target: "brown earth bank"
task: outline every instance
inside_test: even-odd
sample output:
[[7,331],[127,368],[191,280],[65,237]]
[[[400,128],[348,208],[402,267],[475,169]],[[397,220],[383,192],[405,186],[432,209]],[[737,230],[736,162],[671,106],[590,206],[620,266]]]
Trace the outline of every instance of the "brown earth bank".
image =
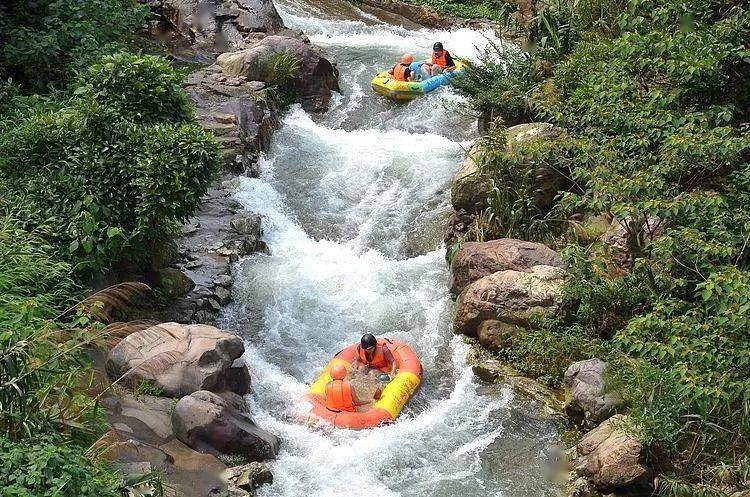
[[[232,301],[233,264],[246,255],[271,253],[262,240],[263,217],[245,210],[232,198],[236,175],[258,176],[258,158],[268,147],[282,110],[274,92],[279,90],[311,112],[326,110],[333,91],[338,91],[338,72],[334,63],[302,34],[285,28],[271,0],[141,0],[152,9],[151,33],[164,43],[177,64],[192,63],[185,89],[200,125],[213,134],[220,145],[225,164],[217,182],[209,190],[199,210],[170,247],[166,247],[161,265],[147,274],[126,268],[99,281],[99,287],[125,280],[147,281],[160,298],[145,297],[139,308],[127,311],[131,321],[120,323],[117,334],[97,362],[99,373],[113,384],[102,402],[112,428],[102,442],[105,457],[129,477],[155,472],[162,473],[167,495],[194,497],[214,495],[252,496],[260,485],[272,483],[273,476],[262,461],[276,457],[282,440],[255,425],[243,396],[251,394],[251,374],[242,357],[245,348],[241,338],[212,326],[223,306]],[[294,71],[283,81],[273,80],[267,68],[281,52],[295,57]]]

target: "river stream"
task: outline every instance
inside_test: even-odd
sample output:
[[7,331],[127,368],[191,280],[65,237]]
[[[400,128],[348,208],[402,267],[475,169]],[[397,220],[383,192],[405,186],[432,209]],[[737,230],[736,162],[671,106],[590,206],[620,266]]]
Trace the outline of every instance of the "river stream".
[[[247,343],[246,359],[252,370],[254,394],[249,397],[256,423],[282,438],[281,454],[270,463],[275,483],[260,490],[260,496],[313,497],[360,496],[468,496],[541,497],[559,495],[559,489],[544,477],[548,450],[557,440],[556,426],[532,404],[516,397],[506,386],[485,384],[475,378],[465,359],[467,345],[450,328],[453,304],[448,292],[442,235],[450,207],[450,178],[476,136],[476,119],[460,112],[461,100],[446,87],[407,105],[396,104],[372,93],[369,81],[375,73],[393,64],[405,50],[426,58],[434,41],[442,41],[453,54],[472,58],[492,37],[491,33],[462,29],[442,31],[395,26],[344,1],[311,2],[284,0],[276,4],[287,26],[302,30],[337,61],[342,90],[327,113],[313,116],[294,106],[286,115],[262,164],[261,178],[241,178],[237,198],[246,209],[263,215],[264,237],[274,255],[250,257],[240,263],[235,288],[236,302],[224,312],[221,325],[241,332]],[[295,421],[308,407],[302,399],[310,383],[334,353],[367,331],[408,341],[424,361],[424,383],[395,424],[367,431],[312,429]]]

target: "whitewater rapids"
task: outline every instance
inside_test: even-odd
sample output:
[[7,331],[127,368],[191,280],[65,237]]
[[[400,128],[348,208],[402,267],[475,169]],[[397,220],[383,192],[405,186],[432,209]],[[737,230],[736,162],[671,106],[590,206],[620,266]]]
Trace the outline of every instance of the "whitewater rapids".
[[[452,54],[472,58],[494,38],[491,33],[462,29],[442,31],[395,26],[344,1],[309,2],[286,0],[277,4],[287,26],[300,29],[335,58],[340,71],[342,92],[325,115],[312,116],[295,106],[286,115],[261,166],[261,178],[241,178],[237,198],[246,209],[263,215],[264,236],[273,256],[255,255],[239,263],[234,302],[222,316],[222,326],[236,330],[246,339],[246,359],[252,370],[254,394],[248,397],[257,424],[282,438],[281,454],[271,465],[275,484],[259,489],[262,496],[310,497],[393,496],[477,496],[538,497],[558,495],[560,490],[543,477],[547,450],[557,440],[556,427],[528,403],[517,399],[509,389],[477,381],[465,359],[467,346],[450,331],[453,301],[449,297],[442,234],[449,211],[449,178],[476,137],[476,118],[456,112],[462,101],[446,87],[404,106],[374,95],[369,86],[373,74],[392,65],[405,50],[426,58],[434,41],[442,41]],[[308,406],[301,400],[311,381],[334,353],[367,331],[408,341],[421,357],[425,372],[423,386],[394,425],[366,431],[313,430],[294,421]]]

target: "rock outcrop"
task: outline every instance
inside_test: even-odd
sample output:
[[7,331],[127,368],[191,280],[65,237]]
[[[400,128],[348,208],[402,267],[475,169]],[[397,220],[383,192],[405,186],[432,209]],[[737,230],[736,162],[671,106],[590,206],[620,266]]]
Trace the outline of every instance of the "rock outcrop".
[[272,0],[139,0],[149,5],[154,13],[163,21],[170,25],[172,29],[199,48],[220,52],[245,48],[254,33],[274,33],[283,28],[283,23],[274,5]]
[[563,130],[549,123],[545,123],[535,122],[516,125],[508,128],[506,132],[506,138],[507,146],[509,151],[515,151],[521,144],[540,139],[546,140],[550,140],[558,138],[564,134]]
[[238,456],[248,461],[259,461],[276,457],[280,443],[277,437],[256,426],[249,413],[241,396],[228,392],[218,394],[207,391],[198,391],[182,398],[177,404],[172,415],[173,430],[178,440],[195,449],[208,454]]
[[473,344],[467,355],[467,360],[476,376],[488,382],[501,381],[523,395],[532,399],[545,408],[546,413],[560,418],[563,405],[561,395],[533,379],[524,376],[499,360],[493,354]]
[[454,319],[454,331],[476,338],[479,325],[486,320],[494,320],[517,326],[528,326],[532,316],[540,314],[553,314],[557,309],[562,288],[567,278],[567,272],[561,268],[543,265],[533,266],[529,272],[511,270],[499,271],[484,277],[468,285],[458,297]]
[[477,338],[480,344],[486,348],[491,349],[497,349],[502,348],[507,349],[512,347],[513,339],[517,333],[517,326],[497,320],[490,319],[481,322],[477,329]]
[[[574,462],[576,472],[582,476],[590,479],[597,489],[605,493],[628,489],[628,495],[650,495],[650,480],[651,472],[645,463],[645,450],[642,443],[635,437],[625,432],[623,428],[629,421],[624,415],[615,415],[604,422],[598,427],[586,434],[576,447],[577,456]],[[642,489],[643,493],[639,493],[638,489]]]
[[237,174],[246,174],[254,177],[258,175],[257,160],[260,153],[268,149],[272,135],[279,125],[277,110],[261,99],[253,96],[265,88],[265,83],[251,80],[243,76],[227,76],[218,65],[212,65],[191,73],[184,88],[195,109],[198,122],[205,129],[212,132],[221,146],[226,168]]
[[553,250],[543,244],[514,239],[499,239],[486,242],[464,242],[455,255],[450,266],[451,273],[450,280],[451,291],[458,294],[469,284],[483,277],[498,271],[511,270],[529,272],[533,266],[542,265],[558,267],[563,267],[563,262],[560,256]]
[[176,397],[187,395],[199,390],[230,391],[242,394],[250,391],[250,376],[247,367],[242,363],[235,365],[235,361],[244,353],[244,345],[239,337],[207,325],[183,325],[175,323],[164,323],[134,333],[126,337],[110,351],[106,363],[107,373],[114,381],[124,375],[132,385],[147,380],[160,388],[165,395]]
[[566,370],[564,378],[564,387],[570,391],[570,399],[565,408],[566,413],[577,424],[589,427],[598,424],[625,408],[623,400],[617,392],[607,391],[606,372],[608,364],[600,359],[595,358],[574,363]]
[[105,438],[101,457],[107,460],[116,461],[115,466],[126,475],[141,475],[156,471],[168,476],[170,486],[176,491],[176,495],[187,497],[204,497],[220,490],[226,486],[221,477],[227,467],[214,456],[197,452],[176,439],[172,433],[171,412],[174,407],[174,399],[144,395],[136,397],[126,394],[120,397],[112,395],[103,398],[102,403],[112,428]]
[[[323,111],[327,109],[331,98],[331,92],[340,90],[338,82],[338,70],[324,55],[321,51],[305,40],[295,37],[275,35],[266,37],[250,48],[236,52],[221,54],[216,60],[225,73],[232,76],[243,76],[250,80],[262,81],[298,96],[304,108],[313,111]],[[280,74],[279,61],[281,56],[287,56],[295,60],[297,68],[289,74]]]
[[475,145],[470,151],[467,157],[461,164],[454,174],[452,181],[451,192],[451,203],[456,211],[463,210],[471,214],[476,214],[485,208],[486,204],[487,190],[487,185],[481,176],[476,160],[476,155],[479,150],[479,145]]

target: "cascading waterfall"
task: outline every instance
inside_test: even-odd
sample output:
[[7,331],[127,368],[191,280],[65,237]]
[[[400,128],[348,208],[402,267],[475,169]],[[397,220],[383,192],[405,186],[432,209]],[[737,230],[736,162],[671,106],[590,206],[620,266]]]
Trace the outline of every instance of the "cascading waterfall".
[[[252,367],[254,390],[250,407],[259,425],[280,436],[284,443],[278,459],[271,462],[275,483],[260,490],[263,496],[518,496],[557,496],[557,488],[543,478],[545,451],[556,438],[556,427],[506,388],[476,381],[465,359],[467,345],[449,329],[453,304],[446,289],[447,272],[440,238],[449,211],[449,179],[476,135],[474,118],[456,112],[461,100],[447,88],[405,106],[387,101],[369,91],[371,75],[392,64],[405,50],[426,57],[433,42],[439,40],[455,55],[472,57],[492,35],[463,28],[452,31],[411,30],[387,24],[343,1],[315,5],[287,0],[277,5],[287,25],[302,30],[337,60],[343,93],[324,116],[312,116],[295,107],[287,114],[263,165],[261,179],[241,178],[237,198],[245,208],[263,215],[265,239],[274,255],[248,257],[237,271],[236,302],[225,311],[222,324],[241,333],[247,340],[247,361]],[[407,340],[424,361],[424,385],[395,424],[369,431],[314,430],[295,421],[309,407],[301,400],[313,378],[337,350],[359,338],[366,331]]]

